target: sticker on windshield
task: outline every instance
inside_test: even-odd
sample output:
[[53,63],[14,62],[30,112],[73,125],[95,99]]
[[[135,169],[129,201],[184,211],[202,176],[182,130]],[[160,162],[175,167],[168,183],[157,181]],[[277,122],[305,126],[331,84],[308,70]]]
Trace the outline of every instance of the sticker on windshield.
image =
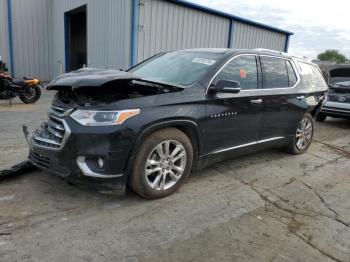
[[214,64],[216,61],[214,60],[202,58],[195,58],[191,61],[194,63],[198,63],[208,65],[210,66]]

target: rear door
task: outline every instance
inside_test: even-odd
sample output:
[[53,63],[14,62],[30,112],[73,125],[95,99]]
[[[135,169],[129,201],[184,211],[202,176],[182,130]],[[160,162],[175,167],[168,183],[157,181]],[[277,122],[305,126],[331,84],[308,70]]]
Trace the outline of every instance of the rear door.
[[260,57],[262,72],[262,87],[264,106],[264,111],[262,120],[261,139],[276,139],[294,134],[296,130],[297,125],[305,112],[306,107],[305,98],[303,95],[298,93],[294,87],[297,85],[298,77],[291,61],[280,57],[267,56],[261,55]]
[[259,71],[258,57],[255,55],[240,55],[235,57],[220,70],[212,81],[214,85],[219,80],[232,80],[240,82],[242,90],[236,94],[223,93],[209,94],[207,96],[206,114],[208,118],[206,132],[206,150],[208,153],[213,152],[234,150],[234,149],[248,146],[258,140],[262,115],[262,99],[256,93],[260,81],[259,80],[261,76]]

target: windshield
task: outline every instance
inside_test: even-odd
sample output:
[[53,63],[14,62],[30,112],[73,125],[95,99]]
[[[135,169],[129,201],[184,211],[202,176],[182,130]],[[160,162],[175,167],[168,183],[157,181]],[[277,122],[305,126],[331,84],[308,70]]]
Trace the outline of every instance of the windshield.
[[332,85],[336,85],[344,87],[350,87],[350,81],[342,81],[340,82],[336,82]]
[[177,85],[187,86],[200,79],[223,55],[219,53],[199,52],[194,52],[174,51],[176,52],[163,53],[151,58],[131,69],[128,71],[147,79],[157,81],[161,81]]

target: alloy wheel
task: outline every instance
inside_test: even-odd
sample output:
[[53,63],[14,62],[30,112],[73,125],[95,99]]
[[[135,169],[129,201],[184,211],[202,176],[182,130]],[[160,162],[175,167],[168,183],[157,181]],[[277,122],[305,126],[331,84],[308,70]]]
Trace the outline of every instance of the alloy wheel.
[[186,151],[183,145],[179,142],[175,140],[166,140],[157,145],[152,151],[148,157],[146,163],[145,168],[145,172],[146,180],[150,187],[155,190],[165,190],[169,189],[175,185],[179,180],[183,174],[185,170],[187,157]]
[[301,122],[300,122],[296,132],[296,147],[300,150],[304,150],[310,143],[312,138],[313,132],[313,125],[310,119],[308,118],[303,118]]

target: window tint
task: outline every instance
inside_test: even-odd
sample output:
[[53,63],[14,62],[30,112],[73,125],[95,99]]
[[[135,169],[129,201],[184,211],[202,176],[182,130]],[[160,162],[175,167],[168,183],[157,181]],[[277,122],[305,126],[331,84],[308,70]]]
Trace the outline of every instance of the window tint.
[[256,89],[258,81],[258,74],[257,69],[256,60],[255,56],[251,55],[250,56],[240,56],[234,59],[228,64],[223,68],[217,76],[214,82],[221,80],[232,80],[240,82],[241,88],[244,89]]
[[297,81],[297,78],[294,70],[290,62],[291,61],[286,61],[287,66],[288,76],[289,87],[290,87],[294,86]]
[[315,87],[315,88],[325,86],[325,81],[323,77],[319,68],[313,65],[302,62],[299,62],[300,67],[302,75],[303,75],[303,80],[308,86]]
[[286,64],[284,59],[277,58],[273,57],[266,57],[262,56],[261,58],[261,62],[263,75],[263,88],[279,88],[288,87],[288,77]]

